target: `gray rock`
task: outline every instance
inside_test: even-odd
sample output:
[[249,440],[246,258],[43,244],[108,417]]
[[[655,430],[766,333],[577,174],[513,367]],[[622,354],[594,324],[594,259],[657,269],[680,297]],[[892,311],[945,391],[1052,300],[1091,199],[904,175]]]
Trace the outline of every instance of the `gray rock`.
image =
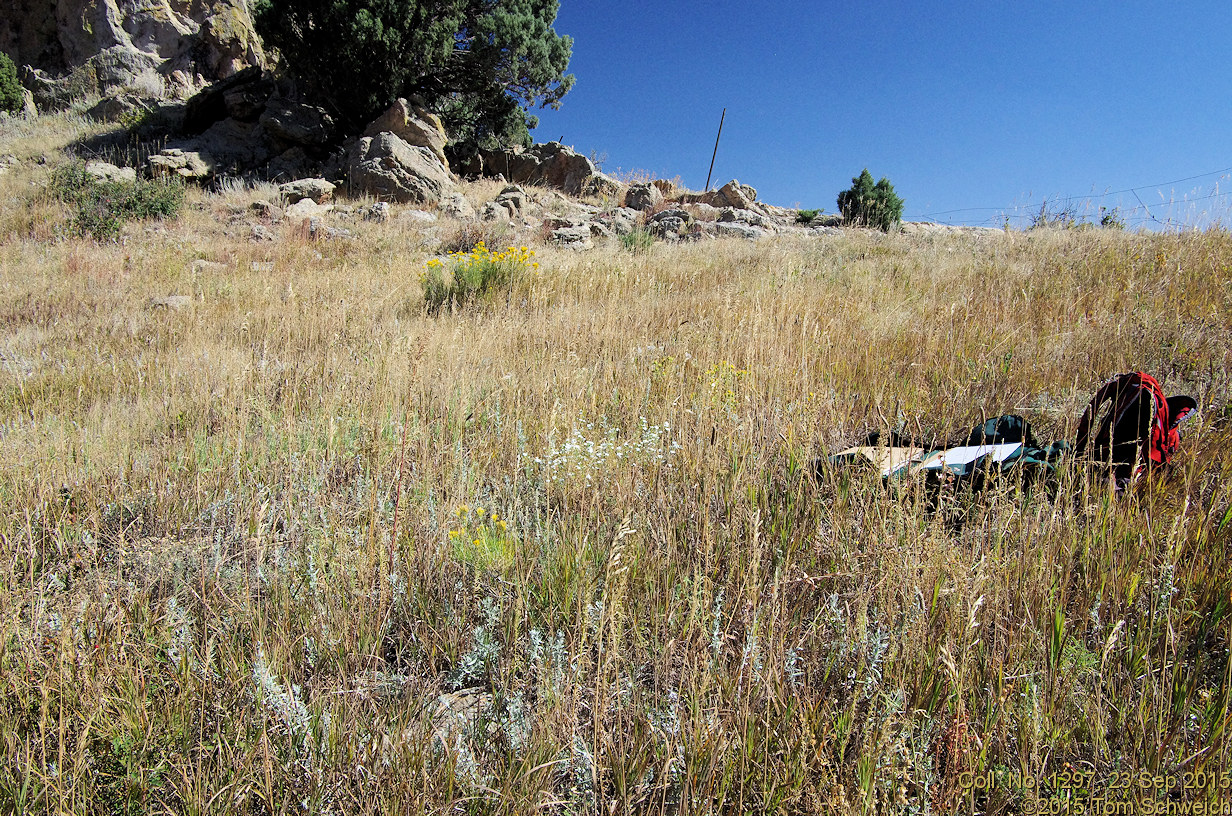
[[249,122],[257,121],[265,110],[267,103],[276,90],[276,83],[268,75],[257,72],[253,69],[245,69],[249,73],[241,72],[235,75],[249,77],[241,82],[231,84],[221,91],[222,109],[227,117]]
[[84,170],[96,179],[103,182],[135,182],[137,177],[136,170],[130,167],[121,168],[109,163],[100,161],[91,161],[86,163]]
[[216,165],[222,170],[238,173],[245,173],[264,165],[277,154],[277,149],[260,126],[233,119],[224,119],[214,124],[196,138],[178,146],[194,149],[213,158]]
[[624,193],[624,186],[615,179],[601,172],[597,171],[586,180],[581,187],[581,195],[610,199],[621,200]]
[[270,229],[260,224],[251,224],[250,236],[251,240],[261,242],[271,242],[275,240],[276,236]]
[[277,221],[282,219],[286,215],[286,211],[281,207],[271,202],[263,200],[256,200],[249,207],[259,215],[272,221]]
[[693,203],[680,206],[686,210],[697,220],[710,222],[717,221],[722,209],[704,203]]
[[207,181],[214,177],[216,162],[212,157],[197,151],[174,148],[165,148],[159,153],[148,158],[147,163],[151,175],[157,178],[172,175],[187,181]]
[[551,234],[553,241],[566,248],[577,250],[585,250],[593,248],[591,238],[592,234],[589,224],[582,224],[554,229]]
[[721,208],[752,209],[758,191],[747,185],[742,185],[736,180],[732,180],[717,190],[703,193],[688,193],[679,196],[677,200],[681,203],[690,204],[699,203]]
[[442,197],[438,205],[441,212],[447,216],[458,219],[469,219],[475,217],[475,211],[468,201],[461,193],[457,192]]
[[483,207],[480,215],[486,220],[509,220],[522,216],[526,206],[527,197],[525,191],[518,185],[508,185],[490,202]]
[[422,226],[432,224],[437,221],[437,217],[432,213],[422,210],[409,210],[402,215],[400,220],[411,223],[418,226]]
[[295,179],[309,176],[321,171],[310,158],[302,147],[295,146],[277,155],[262,168],[262,175],[270,179],[288,178]]
[[383,223],[389,220],[390,214],[390,205],[386,202],[377,202],[365,209],[363,217],[365,221],[371,221],[379,223]]
[[63,110],[84,98],[103,96],[122,89],[139,90],[142,96],[155,97],[162,94],[163,81],[157,70],[159,59],[142,53],[128,45],[114,45],[85,58],[64,77],[55,77],[42,70],[34,69],[23,73],[22,82],[32,92],[37,108],[44,111]]
[[607,228],[615,235],[624,235],[632,233],[637,227],[640,219],[640,213],[634,209],[624,208],[617,208],[600,214],[596,219],[597,223]]
[[11,0],[0,14],[0,44],[18,65],[30,65],[42,75],[36,95],[57,97],[47,109],[57,109],[92,95],[105,95],[117,88],[131,88],[151,98],[200,82],[229,76],[244,66],[262,64],[261,45],[253,30],[246,0],[214,0],[190,3],[185,0]]
[[[544,144],[538,144],[527,150],[481,151],[484,175],[493,176],[498,174],[515,183],[537,185],[559,190],[571,195],[582,195],[593,177],[601,175],[591,160],[558,143],[552,142]],[[606,187],[608,182],[619,187],[614,180],[602,177],[608,181],[597,181],[593,184]]]
[[751,210],[728,207],[721,210],[717,219],[720,223],[735,223],[755,226],[765,229],[770,229],[773,225],[769,218]]
[[429,149],[410,145],[392,133],[384,132],[376,136],[361,138],[352,149],[348,166],[348,177],[353,193],[368,194],[392,201],[422,203],[435,203],[443,196],[458,192],[451,174]]
[[[186,100],[183,125],[184,131],[189,134],[201,133],[217,122],[233,115],[227,103],[227,96],[242,92],[251,87],[257,87],[269,82],[258,67],[249,67],[203,89]],[[250,112],[251,115],[234,117],[244,120],[255,120],[264,109],[270,93],[266,93],[255,113]]]
[[647,183],[631,185],[626,192],[624,199],[624,207],[630,209],[638,211],[650,211],[661,205],[664,201],[663,193],[654,185]]
[[725,222],[721,221],[713,224],[714,233],[719,236],[740,237],[751,240],[763,237],[770,234],[768,230],[745,223],[737,222]]
[[319,217],[333,209],[333,205],[324,205],[316,203],[312,198],[304,198],[289,206],[286,210],[286,217],[293,219],[298,219]]
[[382,114],[365,129],[362,135],[366,137],[374,137],[383,132],[391,132],[410,145],[428,148],[447,169],[449,164],[444,151],[447,141],[447,137],[440,119],[423,107],[422,100],[399,98]]
[[[756,201],[757,191],[750,186],[741,184],[733,179],[726,184],[717,191],[718,198],[727,206],[739,209],[750,209],[751,205]],[[711,202],[715,206],[723,206]]]
[[647,227],[656,237],[669,239],[679,237],[690,224],[692,220],[690,215],[686,211],[677,209],[663,211],[653,216],[647,223]]
[[489,221],[506,221],[510,220],[510,210],[505,208],[493,201],[482,204],[479,213],[480,220]]
[[259,122],[266,132],[276,140],[289,146],[318,147],[324,145],[332,138],[335,128],[333,119],[324,109],[304,103],[278,97],[274,97],[267,102],[264,112],[259,116]]
[[336,186],[322,178],[306,178],[281,184],[278,191],[289,203],[293,204],[305,199],[310,199],[319,204],[326,202],[331,198]]
[[89,109],[88,114],[99,121],[110,122],[120,122],[126,119],[134,119],[148,113],[150,106],[146,103],[144,98],[132,93],[121,92],[114,95],[103,98]]

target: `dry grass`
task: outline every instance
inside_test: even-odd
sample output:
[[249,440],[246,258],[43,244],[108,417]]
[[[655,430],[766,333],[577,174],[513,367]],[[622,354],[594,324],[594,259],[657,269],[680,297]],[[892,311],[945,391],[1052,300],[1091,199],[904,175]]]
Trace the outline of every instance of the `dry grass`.
[[[634,256],[613,245],[583,254],[537,247],[540,273],[516,283],[512,297],[433,318],[425,313],[417,275],[457,225],[347,222],[354,238],[313,242],[284,224],[274,244],[249,241],[248,191],[193,195],[178,223],[129,225],[122,245],[59,237],[65,212],[33,194],[50,170],[28,163],[0,180],[0,812],[196,813],[617,812],[1024,812],[1056,793],[1056,781],[972,789],[963,772],[1091,773],[1073,798],[1156,798],[1155,774],[1182,800],[1227,801],[1230,589],[1229,370],[1232,239],[1224,232],[1148,235],[1071,231],[912,238],[853,233],[837,238],[660,245]],[[1007,490],[975,501],[958,529],[924,510],[919,497],[850,473],[811,475],[811,460],[888,423],[948,437],[1000,412],[1023,412],[1046,439],[1066,437],[1090,394],[1110,373],[1138,368],[1202,405],[1174,470],[1119,501],[1067,471],[1058,497]],[[497,557],[453,544],[460,506],[500,513],[508,528]],[[30,153],[33,136],[2,127],[0,152]],[[1150,774],[1148,788],[1115,789],[1123,772]],[[190,295],[181,310],[151,307],[151,298]]]

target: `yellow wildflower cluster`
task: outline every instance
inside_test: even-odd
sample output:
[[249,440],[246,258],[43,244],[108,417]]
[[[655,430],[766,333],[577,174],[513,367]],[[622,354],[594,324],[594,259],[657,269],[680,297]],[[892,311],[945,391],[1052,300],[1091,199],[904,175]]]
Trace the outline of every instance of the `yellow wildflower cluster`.
[[534,260],[535,252],[525,246],[518,247],[510,246],[503,251],[491,252],[483,241],[479,241],[473,250],[468,252],[458,251],[451,253],[443,259],[438,257],[431,258],[425,263],[428,269],[440,269],[449,264],[458,263],[468,265],[479,263],[503,264],[508,263],[515,266],[538,269],[540,264]]
[[734,410],[738,400],[738,394],[750,372],[746,369],[740,369],[726,359],[706,370],[706,375],[713,396],[718,405],[729,411]]
[[473,508],[462,504],[456,511],[458,527],[449,530],[449,539],[456,555],[460,560],[485,569],[503,570],[512,563],[516,541],[505,520],[495,511],[490,513],[482,507]]
[[420,277],[428,310],[433,312],[483,297],[497,291],[508,292],[517,280],[528,272],[537,270],[539,265],[534,259],[534,251],[525,246],[517,247],[511,246],[502,251],[492,252],[481,240],[473,250],[454,252],[444,258],[432,258],[427,261]]

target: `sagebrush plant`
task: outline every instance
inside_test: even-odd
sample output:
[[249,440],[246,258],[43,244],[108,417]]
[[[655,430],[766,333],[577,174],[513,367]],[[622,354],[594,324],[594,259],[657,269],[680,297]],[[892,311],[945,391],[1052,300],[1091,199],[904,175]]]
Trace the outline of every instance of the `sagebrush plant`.
[[83,236],[89,235],[100,241],[115,240],[120,234],[123,226],[127,221],[176,218],[183,206],[185,191],[183,183],[169,178],[149,180],[138,177],[133,181],[99,179],[87,171],[85,163],[77,161],[57,169],[51,176],[48,191],[53,198],[72,205],[75,209],[72,224],[74,231]]
[[[1138,235],[1099,229],[936,235],[845,233],[673,244],[633,257],[614,243],[586,252],[534,246],[543,269],[532,284],[447,320],[401,309],[396,293],[437,244],[432,226],[355,223],[353,240],[254,242],[229,219],[247,200],[191,189],[179,220],[119,244],[65,239],[45,226],[55,203],[27,191],[45,177],[33,162],[0,176],[0,761],[0,813],[116,813],[1025,813],[1131,798],[1143,811],[1228,801],[1232,548],[1232,235],[1221,229]],[[976,498],[944,494],[931,504],[919,485],[826,466],[826,457],[876,430],[953,439],[1000,412],[1026,415],[1040,441],[1067,438],[1092,392],[1113,372],[1142,368],[1200,403],[1173,467],[1120,497],[1069,465],[1052,493],[1006,484]],[[0,154],[37,155],[80,140],[67,119],[50,116],[14,147],[0,128]],[[473,506],[498,511],[508,539],[488,557],[457,542],[490,519],[471,520]],[[150,298],[191,293],[190,313],[148,308]],[[973,778],[1012,772],[1037,782],[973,785]]]
[[852,179],[852,187],[838,194],[837,204],[845,224],[868,227],[888,231],[901,223],[904,201],[897,196],[891,183],[884,177],[875,183],[866,167],[859,176]]
[[514,285],[528,274],[538,270],[540,264],[534,260],[535,252],[527,247],[509,247],[501,251],[493,252],[480,240],[473,251],[452,253],[444,258],[432,258],[427,261],[421,276],[425,304],[429,313],[435,314],[443,308],[461,306],[497,293],[509,293]]

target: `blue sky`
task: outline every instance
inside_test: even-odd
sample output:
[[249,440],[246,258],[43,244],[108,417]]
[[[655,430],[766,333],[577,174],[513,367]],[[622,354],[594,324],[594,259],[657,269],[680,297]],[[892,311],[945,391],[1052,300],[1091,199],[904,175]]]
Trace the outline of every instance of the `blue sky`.
[[736,178],[757,188],[762,202],[835,211],[837,194],[864,168],[893,182],[908,219],[1001,226],[1005,217],[1022,223],[1046,201],[1098,217],[1098,206],[1119,207],[1131,226],[1201,225],[1232,216],[1232,2],[889,2],[687,1],[614,3],[595,0],[562,0],[555,30],[575,38],[570,70],[578,79],[558,111],[540,110],[536,141],[560,140],[601,159],[607,173],[643,171],[703,189],[722,110],[727,110],[711,186]]

